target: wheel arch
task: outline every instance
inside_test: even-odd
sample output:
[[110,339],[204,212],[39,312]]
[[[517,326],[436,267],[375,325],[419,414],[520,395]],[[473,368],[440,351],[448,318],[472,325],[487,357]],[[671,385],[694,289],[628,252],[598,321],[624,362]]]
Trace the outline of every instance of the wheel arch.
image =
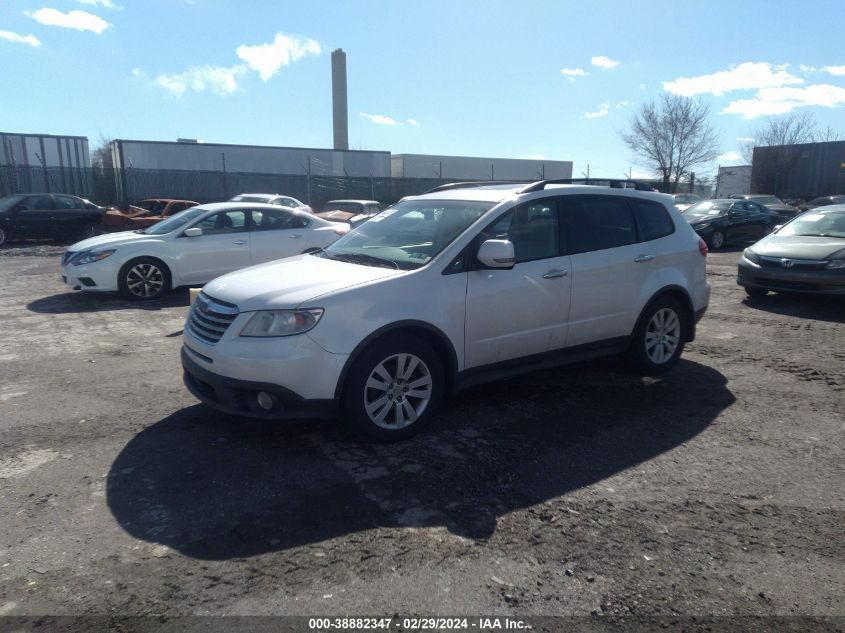
[[692,300],[686,289],[678,285],[669,285],[663,287],[652,295],[646,303],[640,313],[631,334],[631,339],[641,325],[646,314],[655,301],[665,296],[669,296],[678,300],[685,310],[687,318],[687,325],[684,337],[684,342],[692,342],[695,337],[696,330],[695,313]]
[[164,259],[155,255],[141,254],[135,254],[128,257],[124,263],[121,266],[118,272],[118,283],[120,283],[120,279],[130,265],[139,260],[154,260],[161,265],[162,265],[167,275],[168,287],[164,290],[171,290],[175,287],[174,282],[173,269],[169,263]]
[[457,355],[447,335],[437,327],[427,322],[414,320],[404,320],[382,326],[363,339],[351,352],[342,369],[335,390],[335,398],[340,398],[349,374],[350,369],[363,352],[371,345],[386,336],[400,334],[417,337],[432,347],[441,359],[443,363],[446,382],[447,392],[451,392],[454,385],[458,366]]

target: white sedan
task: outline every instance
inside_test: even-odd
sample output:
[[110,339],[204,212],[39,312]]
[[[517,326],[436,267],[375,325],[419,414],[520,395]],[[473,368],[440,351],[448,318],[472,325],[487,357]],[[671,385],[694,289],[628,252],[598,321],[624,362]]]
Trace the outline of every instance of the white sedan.
[[61,266],[62,280],[76,290],[93,291],[118,291],[131,300],[149,300],[159,296],[168,289],[187,285],[198,286],[224,274],[243,268],[325,247],[349,231],[349,225],[327,221],[302,211],[283,208],[276,205],[228,202],[202,205],[186,210],[143,230],[108,234],[84,240],[70,246],[63,256]]

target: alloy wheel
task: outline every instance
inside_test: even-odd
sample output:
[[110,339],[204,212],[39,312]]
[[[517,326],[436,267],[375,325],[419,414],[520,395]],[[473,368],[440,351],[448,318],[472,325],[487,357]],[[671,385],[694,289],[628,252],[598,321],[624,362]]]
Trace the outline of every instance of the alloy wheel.
[[132,294],[140,298],[151,298],[156,296],[162,292],[165,282],[165,277],[161,270],[153,264],[145,263],[135,265],[128,271],[126,278],[126,283],[129,290]]
[[712,248],[717,249],[722,247],[724,243],[724,234],[718,231],[713,234],[711,240],[711,244]]
[[431,401],[432,395],[432,378],[430,370],[423,360],[414,354],[401,353],[390,356],[377,364],[370,374],[364,386],[364,408],[371,421],[378,427],[389,430],[398,430],[413,424],[422,414]]
[[652,317],[646,330],[645,339],[646,352],[650,360],[659,366],[672,358],[676,351],[680,342],[680,320],[675,311],[670,308],[661,308]]

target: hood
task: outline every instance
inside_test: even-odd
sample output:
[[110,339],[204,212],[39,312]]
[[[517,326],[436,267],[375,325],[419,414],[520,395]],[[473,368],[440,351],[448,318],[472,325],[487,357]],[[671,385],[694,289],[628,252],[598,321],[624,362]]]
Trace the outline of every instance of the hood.
[[163,236],[157,235],[149,235],[136,233],[133,231],[125,231],[123,232],[111,233],[90,238],[76,243],[68,247],[67,251],[80,252],[78,251],[106,248],[114,248],[123,245],[153,239],[159,239]]
[[725,216],[712,215],[714,216],[688,216],[684,214],[683,216],[687,221],[691,225],[694,227],[701,224],[708,224],[718,220]]
[[222,276],[205,285],[203,292],[216,299],[235,304],[243,312],[265,309],[285,309],[294,308],[328,293],[386,278],[408,273],[404,271],[331,260],[310,255],[298,255],[292,257],[247,268]]
[[845,239],[837,238],[805,236],[780,236],[776,234],[772,234],[759,241],[750,248],[759,255],[797,259],[809,259],[824,260],[837,251],[845,248]]

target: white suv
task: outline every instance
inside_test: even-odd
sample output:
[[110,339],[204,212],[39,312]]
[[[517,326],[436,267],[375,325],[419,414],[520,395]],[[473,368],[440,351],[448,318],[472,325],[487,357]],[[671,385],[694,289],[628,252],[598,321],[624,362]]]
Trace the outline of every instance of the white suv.
[[641,371],[655,375],[673,367],[708,305],[710,288],[705,276],[706,246],[674,208],[671,196],[620,188],[562,185],[545,181],[527,185],[446,186],[396,204],[319,252],[292,257],[228,274],[206,285],[192,309],[185,326],[182,359],[186,386],[200,400],[227,413],[266,418],[342,417],[344,422],[365,435],[382,440],[405,438],[424,427],[448,393],[478,383],[544,367],[627,351]]

